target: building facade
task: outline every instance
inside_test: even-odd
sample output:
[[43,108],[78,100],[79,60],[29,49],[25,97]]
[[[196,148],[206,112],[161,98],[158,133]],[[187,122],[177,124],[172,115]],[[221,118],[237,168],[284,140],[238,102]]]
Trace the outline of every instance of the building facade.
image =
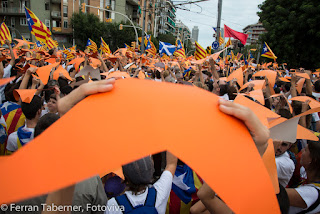
[[198,26],[194,26],[192,30],[192,38],[193,42],[198,41],[199,30]]
[[249,25],[244,28],[243,31],[245,33],[249,35],[247,41],[246,45],[249,45],[258,43],[259,37],[262,34],[266,32],[265,28],[263,27],[262,23],[258,23],[250,25]]
[[175,12],[176,14],[176,8],[171,0],[156,0],[155,7],[155,18],[154,35],[156,37],[160,34],[171,34],[176,35],[176,17]]
[[176,23],[176,34],[177,38],[179,38],[184,44],[187,40],[191,40],[191,32],[189,28],[183,23],[179,20]]

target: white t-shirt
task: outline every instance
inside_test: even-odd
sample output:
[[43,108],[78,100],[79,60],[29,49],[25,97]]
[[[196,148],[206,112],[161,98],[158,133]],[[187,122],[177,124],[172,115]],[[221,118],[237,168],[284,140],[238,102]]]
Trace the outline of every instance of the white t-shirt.
[[[170,171],[164,171],[161,176],[159,180],[153,185],[157,193],[156,196],[156,202],[155,207],[158,212],[158,213],[163,214],[167,211],[166,210],[167,203],[170,193],[172,187],[172,183],[173,177]],[[144,204],[148,193],[148,187],[147,189],[144,193],[137,195],[133,195],[131,191],[126,191],[125,193],[133,207]],[[116,198],[112,198],[108,201],[107,206],[110,207],[117,207],[118,205],[115,199]],[[112,209],[105,211],[105,214],[121,214],[123,213],[119,210],[115,210],[117,209],[111,210]]]
[[312,94],[316,99],[318,102],[320,99],[320,93],[314,92],[312,92]]
[[225,100],[229,100],[229,97],[227,93],[222,96],[219,96],[219,97],[224,99]]
[[276,156],[275,160],[276,160],[277,171],[278,175],[279,183],[284,187],[286,187],[288,184],[294,172],[295,168],[294,162],[291,160],[289,155],[286,151],[285,153],[279,156]]
[[[318,192],[316,189],[316,188],[320,190],[320,188],[312,184],[305,184],[307,185],[302,185],[294,189],[296,190],[307,205],[307,208],[304,208],[306,209],[290,206],[289,213],[289,214],[293,214],[298,213],[302,211],[307,209],[316,201],[319,196],[318,197]],[[315,209],[307,213],[310,213],[308,214],[316,213],[320,212],[320,205],[318,205]]]
[[[17,131],[12,133],[11,133],[8,138],[7,145],[6,149],[9,151],[13,152],[17,150],[18,150],[17,137],[18,139]],[[25,125],[23,128],[24,130],[28,132],[32,132],[32,134],[30,138],[29,139],[25,139],[23,143],[27,143],[31,141],[34,137],[34,128],[29,128]]]
[[[12,65],[10,64],[5,67],[7,68],[4,68],[4,73],[3,78],[9,78],[11,74]],[[5,98],[4,90],[6,86],[7,85],[2,85],[4,86],[0,86],[0,104],[2,104],[2,101],[6,99]]]

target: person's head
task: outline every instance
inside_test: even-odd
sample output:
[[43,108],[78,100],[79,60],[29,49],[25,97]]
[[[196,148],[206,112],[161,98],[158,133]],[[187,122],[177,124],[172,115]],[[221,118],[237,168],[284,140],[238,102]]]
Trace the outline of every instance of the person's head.
[[284,141],[277,140],[273,140],[275,155],[275,156],[279,156],[285,153],[292,145],[292,143]]
[[55,94],[52,94],[50,97],[50,98],[47,103],[47,106],[50,113],[56,113],[58,111],[58,107],[56,98]]
[[46,114],[40,118],[35,128],[34,133],[34,137],[37,137],[39,135],[51,125],[55,122],[60,118],[59,115],[51,113],[48,113]]
[[307,171],[312,171],[318,179],[319,177],[320,179],[320,142],[318,141],[308,141],[308,145],[302,151],[302,153],[300,163]]
[[154,170],[154,166],[152,158],[149,156],[130,163],[126,165],[122,166],[124,177],[125,175],[125,180],[130,191],[131,191],[135,194],[145,189],[148,185],[152,183],[153,179]]
[[26,119],[30,120],[35,119],[39,119],[40,117],[43,106],[43,102],[39,96],[35,95],[30,103],[28,103],[22,102],[21,107],[22,111],[26,118]]
[[176,76],[178,84],[179,83],[183,82],[183,77],[182,73],[177,73],[175,74]]
[[214,81],[213,84],[213,88],[212,92],[219,96],[223,96],[224,94],[228,93],[228,88],[227,84],[225,80],[221,80],[221,79],[217,81]]
[[314,88],[315,92],[320,93],[320,80],[317,80],[314,84]]

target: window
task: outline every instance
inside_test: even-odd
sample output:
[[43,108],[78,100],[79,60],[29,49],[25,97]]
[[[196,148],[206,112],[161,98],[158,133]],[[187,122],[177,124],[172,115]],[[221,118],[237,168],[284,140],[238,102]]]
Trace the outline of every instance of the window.
[[45,10],[50,10],[49,5],[49,3],[47,1],[45,4]]
[[27,26],[27,22],[26,18],[20,18],[20,25],[23,26]]
[[66,20],[64,20],[64,25],[63,23],[64,28],[68,28],[68,21]]
[[24,6],[29,7],[28,5],[28,1],[26,0],[21,0],[20,3],[20,9],[24,11]]
[[11,27],[15,27],[15,17],[11,17]]
[[68,7],[67,6],[63,6],[63,17],[68,17]]
[[46,19],[45,18],[45,23],[46,27],[50,28],[50,20]]
[[6,0],[2,1],[2,8],[6,8],[7,10],[8,6],[8,2],[9,1]]

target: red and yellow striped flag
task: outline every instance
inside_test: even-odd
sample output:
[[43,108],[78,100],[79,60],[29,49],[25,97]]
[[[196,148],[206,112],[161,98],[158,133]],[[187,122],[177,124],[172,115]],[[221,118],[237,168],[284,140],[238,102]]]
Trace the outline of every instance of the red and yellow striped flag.
[[54,40],[50,37],[48,37],[46,45],[48,49],[52,49],[53,48],[58,47],[58,42]]
[[5,40],[9,40],[11,42],[12,40],[10,32],[8,28],[4,22],[3,22],[0,27],[0,38],[1,44],[5,44]]
[[102,37],[101,38],[101,43],[100,48],[102,51],[103,52],[109,54],[111,54],[110,48],[109,47],[105,41],[104,41]]
[[224,42],[223,36],[222,38],[220,34],[219,40],[219,44],[220,46],[225,43]]
[[232,43],[230,37],[228,41],[225,46],[226,47],[227,47],[231,45],[232,45]]
[[196,60],[199,60],[205,58],[207,55],[206,50],[202,47],[200,45],[196,40],[195,42],[196,50],[194,54]]
[[25,7],[26,18],[30,32],[35,36],[38,41],[42,42],[47,45],[47,41],[50,36],[51,38],[51,33],[49,29],[49,28],[46,27],[43,22],[41,22],[38,18],[32,11]]

